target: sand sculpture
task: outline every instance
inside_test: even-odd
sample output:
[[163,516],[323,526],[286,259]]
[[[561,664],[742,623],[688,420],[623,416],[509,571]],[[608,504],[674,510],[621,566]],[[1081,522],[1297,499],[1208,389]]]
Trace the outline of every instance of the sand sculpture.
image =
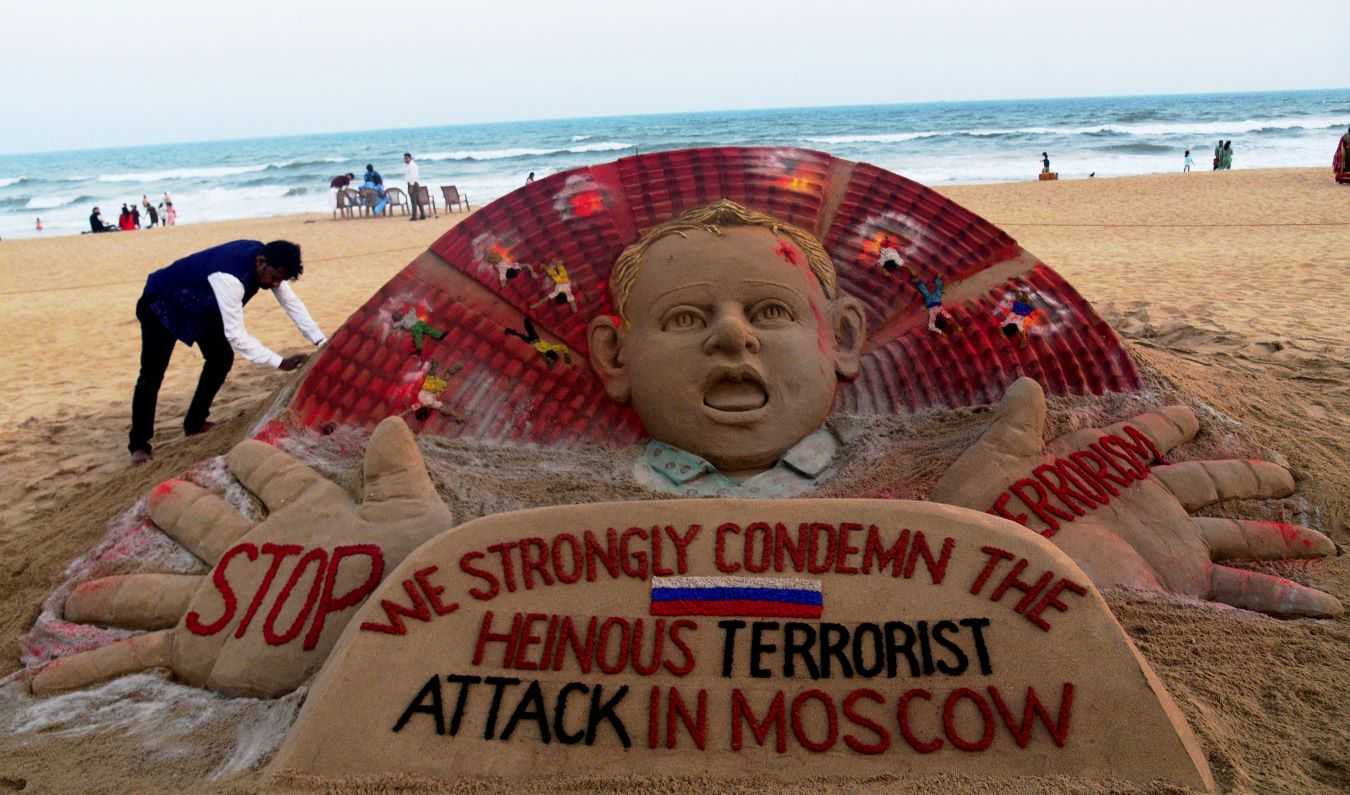
[[[874,167],[804,150],[712,149],[646,155],[538,180],[463,220],[383,288],[338,331],[276,415],[228,457],[229,470],[267,505],[268,519],[252,529],[233,509],[191,484],[163,484],[150,499],[150,518],[213,568],[205,579],[146,574],[82,584],[64,605],[65,619],[138,627],[151,632],[41,667],[31,679],[35,692],[52,692],[149,666],[167,666],[187,682],[227,692],[277,696],[309,680],[336,646],[375,649],[353,617],[459,622],[455,593],[423,567],[388,577],[415,548],[459,550],[453,527],[477,515],[451,515],[426,476],[413,433],[485,445],[606,446],[636,493],[747,499],[808,497],[836,474],[844,447],[827,420],[832,414],[866,416],[1004,402],[985,437],[958,458],[930,496],[957,509],[898,503],[882,510],[893,524],[919,516],[968,550],[962,566],[973,566],[978,534],[992,533],[1083,590],[1104,664],[1147,672],[1087,581],[1167,591],[1284,615],[1332,615],[1341,607],[1329,594],[1214,564],[1228,558],[1311,557],[1331,551],[1329,540],[1306,527],[1193,519],[1187,511],[1226,497],[1277,497],[1293,490],[1289,474],[1273,464],[1237,462],[1165,464],[1164,453],[1196,434],[1197,421],[1186,409],[1165,408],[1113,427],[1043,442],[1044,394],[1097,394],[1137,390],[1140,377],[1114,333],[1060,277],[993,226],[920,186]],[[362,426],[375,428],[365,453],[365,499],[359,507],[337,485],[273,447]],[[1170,755],[1157,773],[1194,784],[1207,776],[1158,687],[1135,690],[1130,709],[1172,726]],[[1020,593],[1012,612],[1026,617],[1061,581],[1030,571],[1028,563],[1010,581]],[[774,502],[775,516],[793,526],[824,502]],[[635,599],[630,584],[594,597],[616,605]],[[537,519],[473,525],[524,534]],[[1031,530],[1044,535],[1087,573],[1076,572]],[[75,624],[52,619],[42,628],[50,637]],[[888,620],[879,614],[844,612],[854,622]],[[1105,771],[1075,752],[1062,758]],[[965,722],[957,736],[984,735]]]
[[696,771],[717,777],[906,776],[954,769],[971,775],[1076,775],[1214,789],[1202,752],[1171,700],[1078,568],[1054,546],[999,517],[930,503],[868,500],[699,500],[571,506],[494,515],[445,533],[412,554],[361,609],[316,682],[271,769],[336,776],[401,772],[437,777],[658,776]]

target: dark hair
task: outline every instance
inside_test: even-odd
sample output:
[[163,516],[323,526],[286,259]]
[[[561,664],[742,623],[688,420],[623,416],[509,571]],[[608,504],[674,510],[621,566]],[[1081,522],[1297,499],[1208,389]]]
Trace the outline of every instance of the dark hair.
[[265,258],[267,265],[281,272],[287,280],[298,279],[303,272],[300,246],[292,242],[284,240],[277,240],[265,244],[260,254]]
[[403,157],[407,158],[411,158],[412,156],[410,153],[406,152],[403,155]]
[[368,170],[373,170],[373,168],[372,164],[366,164],[365,168]]

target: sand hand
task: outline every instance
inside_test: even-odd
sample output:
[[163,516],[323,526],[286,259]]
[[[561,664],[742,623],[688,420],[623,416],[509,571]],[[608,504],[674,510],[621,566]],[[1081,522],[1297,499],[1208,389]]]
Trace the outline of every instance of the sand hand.
[[166,667],[188,683],[221,691],[270,696],[293,690],[320,666],[350,617],[383,576],[424,541],[454,525],[453,516],[434,490],[412,434],[400,418],[389,418],[373,432],[364,458],[364,498],[359,505],[340,487],[282,451],[256,440],[243,441],[226,456],[230,472],[265,505],[267,517],[254,527],[222,499],[194,484],[176,480],[157,485],[150,498],[150,517],[156,525],[213,568],[208,575],[134,574],[91,580],[75,588],[64,609],[67,620],[149,630],[146,634],[51,662],[30,680],[34,693],[58,692],[151,667]]
[[1176,593],[1281,616],[1337,616],[1343,609],[1337,598],[1279,577],[1223,565],[1223,561],[1310,558],[1335,554],[1336,547],[1324,534],[1302,526],[1281,523],[1191,516],[1190,512],[1227,499],[1286,497],[1294,492],[1293,478],[1285,468],[1263,461],[1216,460],[1161,464],[1163,454],[1195,437],[1200,425],[1191,409],[1171,405],[1109,427],[1075,431],[1046,444],[1043,439],[1047,403],[1040,385],[1023,377],[1010,387],[993,423],[977,443],[962,454],[935,486],[930,499],[1003,515],[1044,534],[1074,559],[1099,587],[1118,586]]

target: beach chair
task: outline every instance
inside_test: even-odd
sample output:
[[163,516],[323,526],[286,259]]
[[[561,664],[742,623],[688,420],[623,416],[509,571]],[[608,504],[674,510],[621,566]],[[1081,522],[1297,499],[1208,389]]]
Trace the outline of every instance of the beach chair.
[[400,209],[404,215],[410,214],[410,209],[406,193],[401,188],[389,188],[385,191],[388,202],[387,212],[392,215],[396,209]]
[[336,203],[333,215],[335,220],[339,215],[349,218],[353,217],[353,210],[359,206],[360,200],[356,192],[350,189],[338,189],[336,196]]
[[441,186],[441,190],[443,194],[444,205],[449,213],[454,208],[458,211],[459,206],[463,206],[463,211],[467,212],[471,210],[467,198],[467,192],[461,196],[456,186]]
[[418,195],[411,199],[424,208],[429,205],[432,208],[434,216],[438,217],[437,207],[431,194],[428,186],[418,186],[417,191]]
[[363,215],[370,216],[375,214],[373,209],[379,204],[379,195],[374,189],[361,189],[359,193],[362,205]]

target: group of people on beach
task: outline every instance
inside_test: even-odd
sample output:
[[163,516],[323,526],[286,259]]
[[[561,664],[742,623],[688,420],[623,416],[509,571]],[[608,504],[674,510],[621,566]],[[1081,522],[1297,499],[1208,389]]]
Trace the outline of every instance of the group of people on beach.
[[[89,217],[90,231],[96,233],[119,231],[130,231],[143,228],[152,228],[158,225],[167,226],[176,225],[176,212],[171,198],[166,191],[161,203],[156,206],[144,194],[139,208],[135,202],[123,203],[116,227],[106,223],[102,219],[100,207],[94,206]],[[145,224],[143,227],[140,206],[145,209]],[[161,224],[161,210],[163,217]]]
[[1231,170],[1233,154],[1232,144],[1231,140],[1220,140],[1215,147],[1212,164],[1215,171],[1222,170]]
[[[405,180],[411,213],[410,221],[426,220],[425,204],[419,201],[421,189],[419,168],[412,154],[405,152],[403,156]],[[368,162],[361,183],[355,188],[359,191],[372,191],[375,196],[375,203],[370,206],[374,215],[382,215],[388,204],[388,199],[382,175]],[[340,191],[350,188],[356,178],[354,173],[349,172],[330,179],[330,188]]]

